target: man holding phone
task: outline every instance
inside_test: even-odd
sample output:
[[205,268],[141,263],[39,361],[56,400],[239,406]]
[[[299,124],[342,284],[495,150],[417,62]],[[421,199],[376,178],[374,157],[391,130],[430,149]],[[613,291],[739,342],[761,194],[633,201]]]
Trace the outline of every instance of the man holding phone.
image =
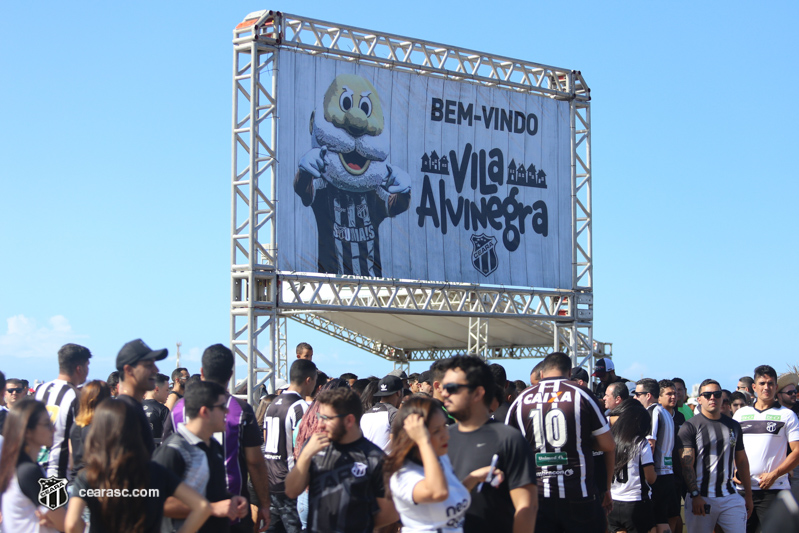
[[[712,533],[717,523],[726,533],[745,533],[746,521],[752,510],[752,492],[749,474],[749,463],[744,449],[743,434],[739,423],[721,413],[722,397],[721,387],[717,381],[708,378],[700,384],[698,401],[702,412],[684,423],[679,432],[681,466],[684,480],[688,492],[685,498],[685,522],[690,533]],[[744,488],[744,497],[740,497],[733,484],[735,468]]]

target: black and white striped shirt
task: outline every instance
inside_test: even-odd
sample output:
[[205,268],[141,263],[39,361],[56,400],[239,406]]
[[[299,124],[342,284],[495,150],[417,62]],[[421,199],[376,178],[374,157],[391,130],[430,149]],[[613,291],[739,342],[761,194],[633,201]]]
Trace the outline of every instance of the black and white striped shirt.
[[545,378],[536,386],[527,389],[512,403],[506,421],[508,425],[519,429],[532,446],[535,456],[539,495],[545,498],[577,500],[594,497],[596,490],[593,476],[592,437],[608,432],[609,427],[598,405],[593,400],[589,392],[573,382],[560,378]]
[[308,408],[307,402],[296,392],[286,391],[275,399],[268,407],[264,419],[264,429],[265,433],[264,446],[264,451],[271,493],[285,493],[285,479],[289,471],[293,468],[294,460],[294,432]]
[[675,434],[673,418],[669,412],[659,404],[652,404],[648,408],[651,419],[650,435],[647,437],[656,441],[653,454],[655,471],[658,476],[673,474],[673,453]]
[[735,453],[744,449],[741,426],[738,422],[724,415],[718,420],[712,420],[699,413],[684,423],[679,433],[680,447],[696,449],[696,458],[695,465],[698,489],[702,496],[719,497],[727,496],[736,493],[732,481],[735,465]]
[[50,449],[47,461],[42,464],[48,477],[55,476],[59,478],[68,478],[69,452],[68,443],[69,435],[77,410],[77,389],[67,381],[57,379],[41,385],[35,391],[35,399],[44,403],[52,421],[55,427],[53,445]]

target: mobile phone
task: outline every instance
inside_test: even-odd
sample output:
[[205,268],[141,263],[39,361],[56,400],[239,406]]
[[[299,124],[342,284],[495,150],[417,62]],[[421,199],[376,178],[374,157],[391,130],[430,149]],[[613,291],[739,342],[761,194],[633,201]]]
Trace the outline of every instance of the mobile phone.
[[704,507],[705,514],[710,514],[711,506],[711,505],[706,503],[705,502]]

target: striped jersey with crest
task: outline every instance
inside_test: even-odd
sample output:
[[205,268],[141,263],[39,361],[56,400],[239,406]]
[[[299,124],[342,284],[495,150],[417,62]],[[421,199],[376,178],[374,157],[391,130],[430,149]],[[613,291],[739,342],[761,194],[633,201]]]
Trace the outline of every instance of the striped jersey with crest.
[[593,478],[594,463],[592,452],[592,437],[608,432],[609,427],[598,405],[586,390],[575,383],[562,378],[545,378],[539,384],[524,391],[514,402],[509,410],[506,422],[509,426],[518,428],[532,446],[535,455],[539,497],[575,500],[595,497],[596,492]]
[[709,419],[700,413],[687,421],[682,425],[678,436],[681,448],[690,448],[695,450],[695,461],[694,465],[698,490],[703,497],[722,497],[735,494],[732,478],[735,471],[735,453],[744,449],[744,443],[740,424],[731,418],[724,415],[718,420]]

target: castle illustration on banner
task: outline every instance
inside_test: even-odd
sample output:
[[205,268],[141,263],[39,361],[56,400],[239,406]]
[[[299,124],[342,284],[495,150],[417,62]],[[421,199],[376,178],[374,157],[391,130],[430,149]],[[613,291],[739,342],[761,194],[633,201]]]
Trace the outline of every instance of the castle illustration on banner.
[[[536,166],[531,163],[528,167],[522,163],[516,164],[512,158],[507,169],[507,184],[525,187],[529,187],[547,189],[546,174],[543,169],[536,169]],[[421,172],[431,174],[449,175],[449,161],[446,155],[440,157],[434,149],[429,156],[426,152],[422,157]]]

